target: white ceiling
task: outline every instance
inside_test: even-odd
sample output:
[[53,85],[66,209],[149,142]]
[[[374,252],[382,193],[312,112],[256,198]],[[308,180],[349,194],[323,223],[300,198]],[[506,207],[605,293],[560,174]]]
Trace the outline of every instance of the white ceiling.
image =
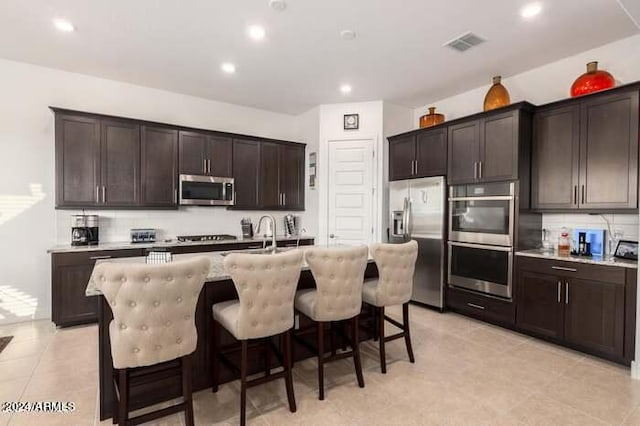
[[[518,13],[525,0],[288,0],[285,12],[272,11],[266,0],[0,0],[0,57],[228,102],[288,113],[300,113],[318,104],[382,99],[414,107],[488,83],[494,74],[508,76],[640,32],[620,4],[626,4],[629,13],[640,14],[635,0],[542,0],[544,12],[532,21],[524,21]],[[467,31],[472,31],[489,41],[463,54],[441,47],[444,43]],[[268,38],[260,44],[246,38],[246,25],[264,24]],[[62,33],[54,29],[51,20],[56,17],[68,18],[78,29],[73,33]],[[231,77],[219,71],[223,60],[236,63],[237,73]],[[343,41],[338,34],[345,29],[352,29],[358,34],[354,41]],[[348,96],[341,95],[339,88],[342,83],[351,83],[354,91]]]

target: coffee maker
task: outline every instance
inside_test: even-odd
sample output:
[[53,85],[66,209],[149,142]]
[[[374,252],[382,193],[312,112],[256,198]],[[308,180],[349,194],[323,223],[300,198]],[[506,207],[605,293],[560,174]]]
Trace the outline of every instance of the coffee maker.
[[71,229],[72,233],[71,238],[71,245],[75,246],[90,245],[98,244],[99,240],[99,232],[98,215],[71,215]]

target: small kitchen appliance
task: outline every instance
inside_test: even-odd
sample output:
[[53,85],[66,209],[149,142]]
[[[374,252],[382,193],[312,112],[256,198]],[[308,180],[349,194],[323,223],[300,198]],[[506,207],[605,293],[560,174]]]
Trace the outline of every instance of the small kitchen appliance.
[[155,229],[130,229],[130,243],[151,243],[156,242],[157,233]]
[[290,236],[297,236],[299,233],[299,216],[295,216],[290,214],[286,214],[284,218],[284,223],[285,235]]
[[194,242],[215,241],[220,241],[235,240],[238,238],[234,236],[226,234],[214,234],[210,235],[201,235],[179,236],[176,237],[179,242]]
[[98,215],[90,215],[80,214],[80,215],[71,215],[71,228],[72,233],[71,238],[71,245],[75,246],[90,245],[98,244],[99,240],[99,236]]
[[252,222],[250,218],[242,218],[241,220],[242,238],[245,239],[249,239],[253,238],[254,235]]

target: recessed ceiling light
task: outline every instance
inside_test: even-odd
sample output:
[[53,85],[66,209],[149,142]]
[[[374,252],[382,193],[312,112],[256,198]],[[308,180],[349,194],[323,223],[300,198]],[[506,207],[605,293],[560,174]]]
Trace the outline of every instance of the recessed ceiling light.
[[53,22],[55,27],[59,30],[65,32],[73,32],[75,29],[74,25],[70,22],[66,20],[62,19],[54,19]]
[[266,34],[265,30],[262,26],[256,25],[252,25],[248,27],[247,32],[250,38],[254,40],[259,41],[264,39]]
[[352,92],[352,88],[350,85],[346,84],[345,84],[340,87],[340,92],[341,90],[342,94],[348,94]]
[[221,65],[222,72],[223,71],[228,74],[232,74],[235,73],[236,69],[235,65],[231,63],[227,62],[226,62]]
[[343,40],[352,40],[356,38],[356,34],[354,31],[350,30],[344,30],[342,31],[341,31],[340,35]]
[[521,9],[520,13],[523,18],[528,19],[536,16],[542,11],[542,7],[541,3],[537,2],[533,2],[535,3],[530,3],[526,5]]
[[287,6],[286,2],[283,0],[270,0],[269,3],[270,7],[275,10],[280,12],[281,11],[285,10]]

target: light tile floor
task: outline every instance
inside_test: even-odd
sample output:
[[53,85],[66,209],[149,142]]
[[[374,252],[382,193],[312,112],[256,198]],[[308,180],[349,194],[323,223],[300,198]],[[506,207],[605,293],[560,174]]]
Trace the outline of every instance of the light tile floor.
[[[248,423],[260,425],[304,424],[313,425],[640,425],[640,381],[631,380],[626,368],[452,313],[442,314],[412,306],[410,312],[416,364],[409,364],[402,340],[388,344],[388,375],[379,372],[376,344],[369,342],[361,344],[366,386],[363,390],[356,386],[352,363],[347,360],[328,365],[326,372],[327,393],[325,401],[317,401],[315,360],[309,360],[295,364],[295,390],[298,409],[296,414],[289,413],[283,383],[275,382],[249,390]],[[12,334],[16,337],[0,355],[0,401],[74,401],[78,409],[70,414],[0,414],[0,425],[43,424],[85,425],[111,424],[111,420],[100,423],[97,418],[97,326],[90,326],[56,330],[47,320],[0,327],[0,335]],[[239,383],[222,385],[217,395],[205,390],[194,394],[195,424],[237,424],[239,411]],[[173,415],[155,424],[178,425],[185,424],[182,415]],[[391,316],[400,317],[400,309],[392,309]]]

